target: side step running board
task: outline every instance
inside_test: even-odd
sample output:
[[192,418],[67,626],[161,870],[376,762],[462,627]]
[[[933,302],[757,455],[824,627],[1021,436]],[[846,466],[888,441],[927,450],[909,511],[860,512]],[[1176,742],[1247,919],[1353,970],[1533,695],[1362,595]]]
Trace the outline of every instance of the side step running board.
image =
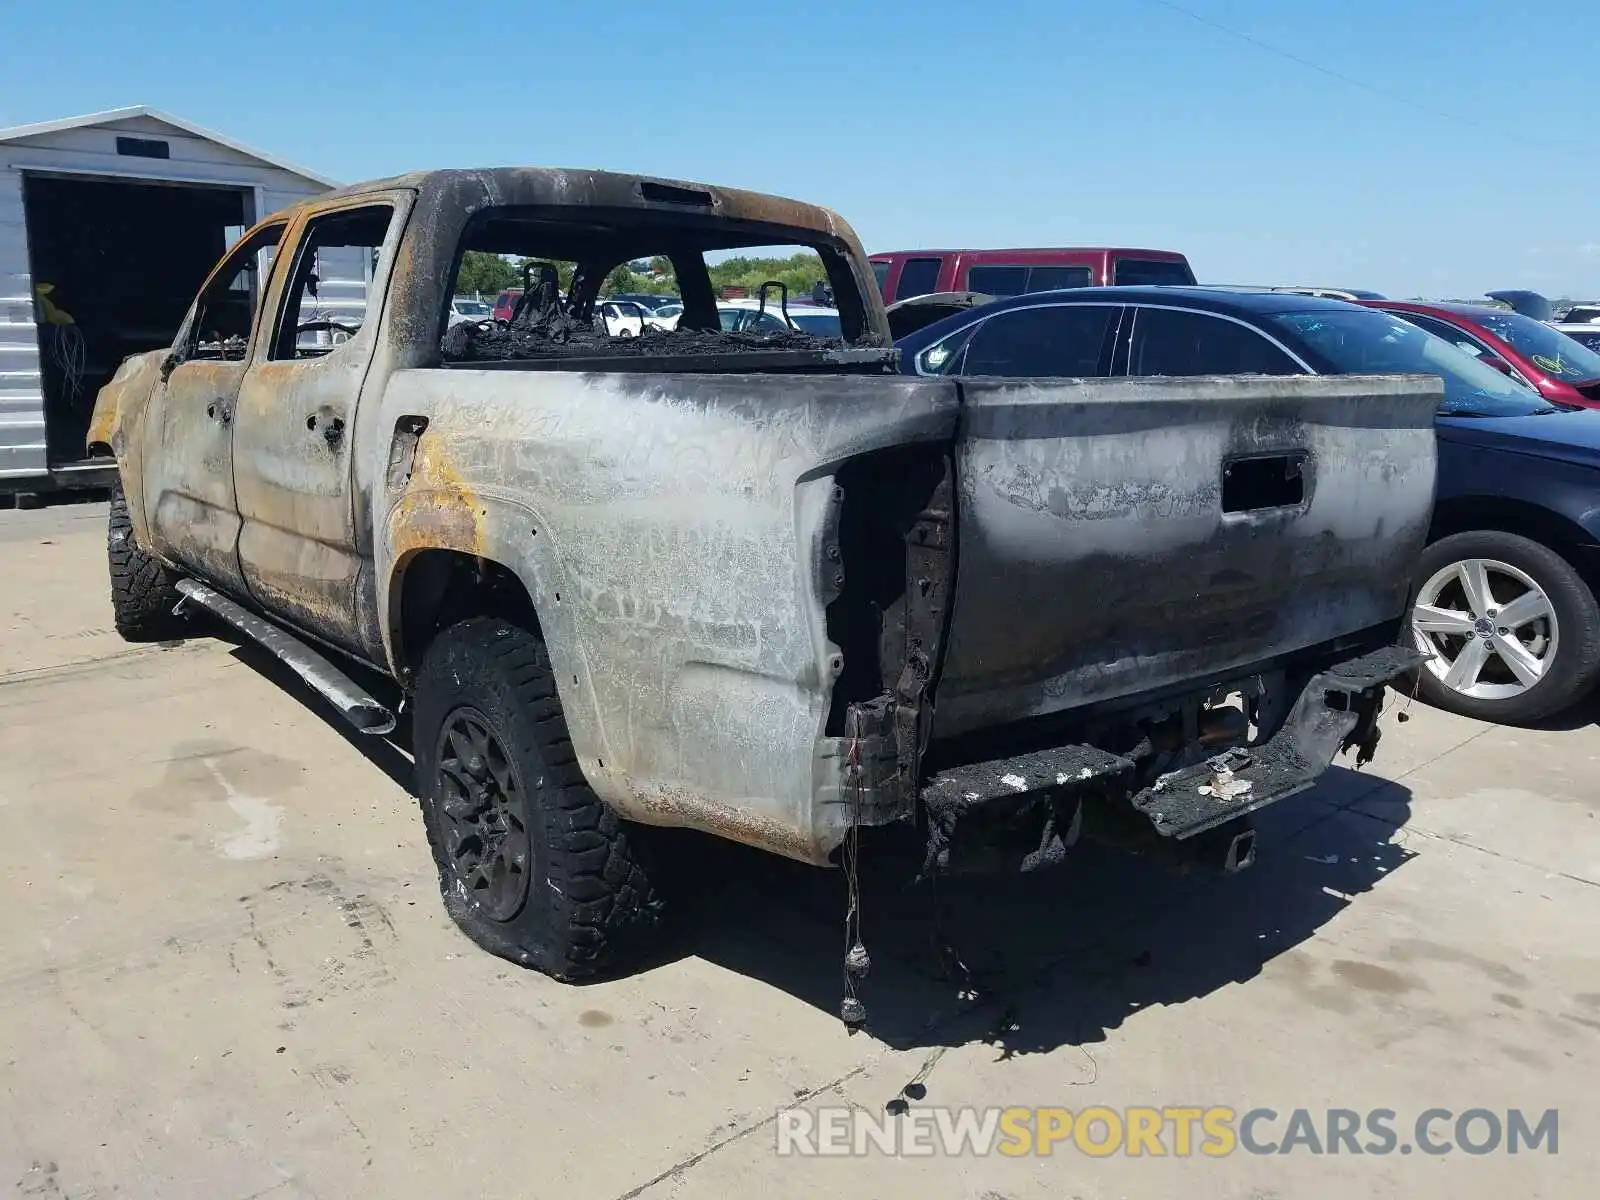
[[236,628],[275,655],[311,687],[336,707],[349,723],[362,733],[378,735],[387,734],[397,726],[394,714],[320,654],[276,624],[255,615],[208,586],[190,579],[181,579],[176,586],[182,597],[174,612],[181,611],[189,601],[200,605]]

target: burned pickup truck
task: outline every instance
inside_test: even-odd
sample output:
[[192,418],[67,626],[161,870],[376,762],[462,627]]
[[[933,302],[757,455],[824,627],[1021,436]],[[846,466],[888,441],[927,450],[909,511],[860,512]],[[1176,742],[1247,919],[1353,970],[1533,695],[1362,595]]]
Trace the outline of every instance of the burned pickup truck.
[[[862,827],[915,822],[931,873],[999,860],[1026,867],[1054,861],[1085,835],[1233,869],[1251,860],[1250,812],[1309,785],[1343,749],[1371,755],[1384,688],[1419,658],[1394,644],[1432,505],[1437,381],[1426,376],[1066,381],[901,378],[869,264],[849,226],[826,209],[733,190],[596,172],[501,168],[408,175],[337,191],[266,220],[211,273],[172,349],[130,359],[99,397],[89,448],[118,462],[109,557],[117,626],[129,638],[168,637],[206,608],[278,653],[361,730],[388,732],[397,716],[353,663],[393,678],[409,715],[423,815],[450,915],[485,949],[566,979],[587,974],[655,912],[647,826],[687,826],[817,865],[832,865]],[[706,257],[766,246],[814,251],[836,299],[842,338],[721,330]],[[678,328],[612,338],[593,319],[599,283],[618,263],[668,260],[684,302]],[[525,301],[510,325],[448,325],[456,272],[468,250],[532,262]],[[369,282],[364,312],[319,306],[318,277],[356,264]]]

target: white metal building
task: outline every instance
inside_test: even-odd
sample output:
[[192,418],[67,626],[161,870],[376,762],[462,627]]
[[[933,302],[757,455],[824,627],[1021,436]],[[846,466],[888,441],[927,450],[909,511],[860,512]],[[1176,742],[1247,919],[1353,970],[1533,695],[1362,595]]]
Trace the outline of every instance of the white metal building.
[[[169,114],[139,106],[0,130],[0,489],[13,491],[67,485],[83,455],[83,441],[95,395],[127,354],[168,345],[206,273],[243,230],[270,213],[334,186],[334,182]],[[365,302],[359,283],[353,302]]]

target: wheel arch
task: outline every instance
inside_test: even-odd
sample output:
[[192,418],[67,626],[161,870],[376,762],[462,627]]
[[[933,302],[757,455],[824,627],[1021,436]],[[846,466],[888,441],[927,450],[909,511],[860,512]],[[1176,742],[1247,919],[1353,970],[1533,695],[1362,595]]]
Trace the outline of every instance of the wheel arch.
[[168,351],[156,350],[130,356],[121,363],[110,381],[97,393],[85,439],[85,453],[92,458],[113,458],[116,462],[134,533],[140,543],[148,548],[152,542],[144,485],[145,451],[147,445],[159,446],[159,428],[150,428],[160,418],[160,406],[152,403],[157,388],[161,386],[160,369]]
[[1600,553],[1585,553],[1586,550],[1600,551],[1596,538],[1575,520],[1553,509],[1521,499],[1502,496],[1463,496],[1437,502],[1428,537],[1430,544],[1452,535],[1479,530],[1490,530],[1524,537],[1544,545],[1567,560],[1592,589],[1600,593]]
[[606,756],[605,738],[588,664],[574,618],[577,593],[556,550],[552,534],[536,512],[514,501],[449,488],[407,491],[392,508],[380,531],[380,560],[389,563],[379,592],[380,626],[391,671],[404,687],[410,686],[430,642],[442,628],[474,616],[497,616],[527,629],[545,643],[572,738],[590,783],[600,783],[592,766]]
[[541,641],[545,640],[534,602],[520,576],[505,563],[452,548],[436,547],[414,550],[396,565],[392,580],[390,633],[393,659],[407,674],[415,673],[428,646],[439,633],[450,626],[473,617],[498,617],[528,631]]

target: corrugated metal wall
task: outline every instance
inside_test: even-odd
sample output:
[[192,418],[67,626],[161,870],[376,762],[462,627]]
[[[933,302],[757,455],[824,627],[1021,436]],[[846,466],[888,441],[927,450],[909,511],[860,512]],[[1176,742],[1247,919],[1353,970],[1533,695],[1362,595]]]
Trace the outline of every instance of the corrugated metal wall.
[[[325,189],[321,183],[149,117],[136,117],[0,143],[0,480],[42,474],[46,471],[44,405],[40,382],[39,348],[22,197],[22,172],[27,171],[100,174],[120,179],[214,183],[251,189],[258,219]],[[353,311],[365,311],[364,274],[358,270],[352,280],[343,264],[330,271],[328,300]],[[117,154],[117,135],[160,139],[169,145],[169,159],[148,159]]]
[[0,478],[15,475],[35,475],[45,470],[45,433],[37,335],[28,260],[20,173],[0,168]]

